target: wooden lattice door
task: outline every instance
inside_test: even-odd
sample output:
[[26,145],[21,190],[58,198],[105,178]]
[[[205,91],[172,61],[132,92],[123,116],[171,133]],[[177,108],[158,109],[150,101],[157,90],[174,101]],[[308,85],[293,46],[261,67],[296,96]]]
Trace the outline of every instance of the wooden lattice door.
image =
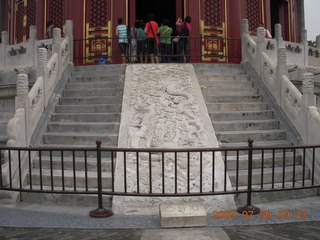
[[[111,0],[86,0],[85,11],[85,35],[84,50],[84,54],[85,58],[83,64],[89,64],[96,63],[98,57],[102,57],[106,58],[112,55],[112,35],[111,12]],[[108,61],[112,61],[109,58]]]
[[202,37],[202,62],[226,62],[227,60],[226,55],[227,57],[226,36],[227,31],[226,20],[226,0],[201,0],[201,12],[200,29]]

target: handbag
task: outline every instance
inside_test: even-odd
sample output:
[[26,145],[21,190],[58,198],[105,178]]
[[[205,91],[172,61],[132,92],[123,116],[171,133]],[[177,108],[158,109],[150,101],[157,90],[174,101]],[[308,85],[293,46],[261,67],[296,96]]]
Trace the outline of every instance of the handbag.
[[155,38],[156,46],[159,47],[160,45],[160,40],[155,34],[151,23],[149,21],[149,24],[151,28],[153,35]]

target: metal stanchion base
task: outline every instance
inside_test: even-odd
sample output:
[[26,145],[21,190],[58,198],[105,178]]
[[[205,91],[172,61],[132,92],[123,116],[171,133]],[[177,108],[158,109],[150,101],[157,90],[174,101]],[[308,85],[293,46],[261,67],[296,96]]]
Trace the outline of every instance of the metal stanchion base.
[[242,213],[246,211],[247,212],[253,212],[253,214],[254,214],[260,213],[260,208],[250,205],[245,205],[247,206],[242,206],[237,209],[237,212]]
[[99,218],[104,218],[109,217],[113,215],[113,212],[110,210],[109,210],[102,208],[97,208],[97,209],[90,211],[89,215],[90,217]]

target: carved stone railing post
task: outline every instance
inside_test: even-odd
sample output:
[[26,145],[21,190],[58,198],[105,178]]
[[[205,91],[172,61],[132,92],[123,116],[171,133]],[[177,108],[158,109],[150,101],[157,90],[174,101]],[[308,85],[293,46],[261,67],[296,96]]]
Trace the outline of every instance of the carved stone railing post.
[[257,27],[257,46],[255,66],[256,71],[259,76],[261,76],[261,66],[262,64],[261,59],[261,55],[264,50],[266,46],[265,37],[265,29],[263,27],[259,27],[258,29]]
[[1,37],[2,41],[0,45],[0,57],[1,57],[3,61],[0,61],[0,69],[5,70],[7,66],[7,53],[6,48],[7,50],[7,46],[9,43],[9,37],[8,32],[4,31],[1,33]]
[[288,73],[287,65],[286,48],[284,47],[282,47],[277,50],[277,63],[276,76],[276,92],[277,90],[276,96],[276,100],[279,106],[281,106],[282,100],[282,78],[285,74],[287,77]]
[[277,42],[277,49],[281,47],[283,44],[282,29],[281,24],[275,24],[275,38]]
[[48,89],[48,80],[47,75],[48,77],[47,70],[47,49],[45,48],[38,48],[38,53],[37,51],[38,57],[38,65],[37,74],[37,78],[41,76],[43,79],[43,87],[44,101],[44,106],[46,106],[48,105],[49,97],[51,97],[47,95],[50,95],[47,93]]
[[31,25],[29,29],[29,41],[33,41],[37,40],[37,27],[33,25]]
[[68,46],[69,48],[69,54],[70,58],[69,61],[72,62],[73,62],[73,21],[71,20],[67,20],[66,23],[66,37],[69,37],[69,44],[68,42],[69,46]]
[[305,144],[311,144],[308,134],[309,132],[309,114],[308,107],[312,106],[316,106],[316,97],[314,94],[314,75],[311,73],[305,73],[304,75],[303,73],[303,78],[302,101],[301,112],[302,120],[301,118],[303,129],[304,127],[302,134],[302,138]]
[[19,73],[17,76],[17,84],[16,82],[17,95],[15,99],[15,104],[16,114],[18,109],[23,109],[24,115],[23,119],[20,119],[25,123],[19,128],[22,128],[19,137],[15,136],[15,139],[23,139],[23,142],[18,141],[17,144],[20,146],[26,146],[28,133],[27,134],[29,122],[28,105],[29,107],[28,100],[28,95],[29,89],[28,87],[29,83],[28,79],[28,75],[24,73]]
[[308,57],[309,52],[309,48],[307,38],[307,30],[302,30],[301,37],[301,42],[304,46],[304,52],[303,50],[304,58],[304,66],[308,66],[308,61],[309,55]]
[[242,63],[244,63],[248,61],[247,59],[246,50],[246,37],[249,33],[249,24],[248,19],[242,19],[241,24],[241,35],[242,51]]
[[37,35],[37,27],[33,25],[31,25],[29,29],[29,38],[28,43],[29,41],[29,47],[32,49],[27,49],[27,51],[30,51],[32,53],[33,57],[33,66],[35,66],[37,62],[37,49],[36,45]]
[[319,51],[320,49],[320,35],[316,36],[316,47]]
[[15,108],[17,109],[21,108],[25,108],[26,100],[27,102],[28,90],[28,75],[24,73],[19,73],[17,76],[17,85],[16,83],[17,95],[15,101]]
[[57,78],[60,79],[61,75],[61,30],[58,28],[54,28],[53,31],[53,47],[52,45],[53,55],[54,53],[58,54],[58,61]]
[[317,105],[316,104],[316,98],[314,92],[314,75],[311,73],[306,73],[304,74],[303,75],[303,97],[306,107],[313,106]]

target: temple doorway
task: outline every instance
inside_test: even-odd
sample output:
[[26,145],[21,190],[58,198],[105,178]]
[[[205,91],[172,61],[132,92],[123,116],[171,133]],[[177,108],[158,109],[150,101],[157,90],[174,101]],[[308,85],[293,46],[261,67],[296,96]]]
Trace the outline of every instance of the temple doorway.
[[154,13],[155,17],[155,21],[159,24],[159,27],[161,24],[163,19],[167,18],[170,22],[170,27],[175,27],[175,22],[177,17],[176,15],[177,9],[176,4],[177,6],[176,1],[170,0],[153,1],[147,0],[136,0],[136,19],[141,19],[145,21],[146,23],[148,13]]
[[288,2],[284,0],[271,0],[270,5],[271,3],[270,9],[271,7],[271,32],[272,36],[275,36],[275,24],[276,24],[280,23],[282,28],[282,33],[283,37],[285,40],[289,40],[288,23]]

